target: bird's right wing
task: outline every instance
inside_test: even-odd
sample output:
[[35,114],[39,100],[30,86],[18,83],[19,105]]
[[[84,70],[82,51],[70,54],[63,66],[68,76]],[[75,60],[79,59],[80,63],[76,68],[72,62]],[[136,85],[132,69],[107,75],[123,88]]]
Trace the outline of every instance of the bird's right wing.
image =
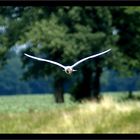
[[59,66],[65,69],[65,66],[57,62],[50,60],[40,58],[29,55],[25,53],[23,54],[26,55],[26,56],[37,60],[42,61],[48,62]]
[[84,58],[80,60],[74,64],[73,63],[72,68],[76,66],[84,61],[88,60],[88,59],[96,57],[106,53],[110,51],[112,49],[109,49],[105,51],[94,55],[92,55],[88,57]]

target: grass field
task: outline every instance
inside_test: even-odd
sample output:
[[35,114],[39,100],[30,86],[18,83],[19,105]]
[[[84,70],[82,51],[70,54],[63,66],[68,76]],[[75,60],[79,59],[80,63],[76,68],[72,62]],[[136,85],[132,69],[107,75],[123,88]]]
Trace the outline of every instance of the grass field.
[[[74,103],[69,99],[69,95],[65,95],[65,100],[66,100],[64,104],[58,104],[54,103],[53,95],[26,95],[4,96],[0,96],[0,133],[140,133],[140,100],[136,99],[132,100],[127,100],[126,97],[127,95],[123,93],[118,93],[114,94],[108,93],[109,94],[104,94],[103,99],[99,104],[94,101],[86,101],[82,103]],[[140,91],[135,95],[140,97]]]

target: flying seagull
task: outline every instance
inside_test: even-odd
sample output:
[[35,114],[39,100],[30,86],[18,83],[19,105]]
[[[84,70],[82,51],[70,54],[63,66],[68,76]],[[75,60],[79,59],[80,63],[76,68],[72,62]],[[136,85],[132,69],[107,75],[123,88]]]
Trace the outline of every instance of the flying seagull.
[[92,55],[88,57],[82,59],[70,66],[65,66],[57,62],[50,60],[44,59],[29,55],[25,53],[23,54],[26,55],[28,57],[41,61],[43,61],[54,64],[58,66],[62,67],[67,74],[72,74],[72,72],[77,71],[73,69],[74,67],[83,62],[91,58],[93,58],[104,54],[110,51],[112,49],[109,49],[105,51],[94,55]]

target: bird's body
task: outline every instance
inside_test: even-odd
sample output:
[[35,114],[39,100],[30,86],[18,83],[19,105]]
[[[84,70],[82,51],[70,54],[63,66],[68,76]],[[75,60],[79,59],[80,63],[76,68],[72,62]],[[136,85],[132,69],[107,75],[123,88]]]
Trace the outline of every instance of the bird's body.
[[92,58],[99,56],[106,53],[110,51],[112,49],[109,49],[105,51],[94,55],[92,55],[88,57],[82,59],[70,66],[65,66],[57,62],[50,60],[40,58],[29,55],[25,53],[25,55],[31,58],[41,61],[43,61],[57,65],[60,67],[62,67],[67,74],[72,74],[72,72],[77,71],[73,69],[73,68],[84,61],[85,61]]
[[66,66],[64,70],[66,73],[71,75],[72,73],[73,72],[77,70],[74,70],[72,66]]

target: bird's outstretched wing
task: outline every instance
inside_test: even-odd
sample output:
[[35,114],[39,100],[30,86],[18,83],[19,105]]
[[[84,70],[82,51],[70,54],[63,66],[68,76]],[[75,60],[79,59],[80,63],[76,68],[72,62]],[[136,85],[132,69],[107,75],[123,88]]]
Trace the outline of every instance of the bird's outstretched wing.
[[42,61],[48,62],[59,66],[65,69],[65,66],[57,62],[49,60],[36,57],[29,55],[25,53],[23,54],[26,55],[26,56],[37,60]]
[[93,55],[90,56],[80,60],[74,64],[73,63],[72,68],[76,66],[84,61],[88,60],[88,59],[96,57],[106,53],[110,51],[112,49],[109,49],[105,51],[97,54]]

